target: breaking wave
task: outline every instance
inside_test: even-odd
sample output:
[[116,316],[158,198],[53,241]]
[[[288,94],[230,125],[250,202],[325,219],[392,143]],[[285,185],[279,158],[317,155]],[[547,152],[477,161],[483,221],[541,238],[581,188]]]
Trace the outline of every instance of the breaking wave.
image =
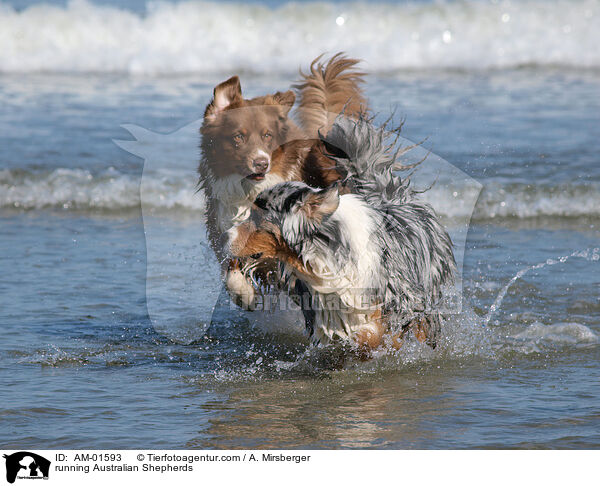
[[527,65],[589,68],[600,67],[600,31],[597,26],[600,9],[600,0],[528,0],[516,2],[466,0],[462,1],[390,3],[376,2],[330,3],[283,3],[277,6],[208,1],[148,2],[143,13],[76,0],[64,6],[37,4],[20,11],[0,2],[0,72],[120,72],[148,74],[198,72],[204,73],[241,71],[260,72],[294,72],[320,53],[343,50],[365,60],[368,71],[390,71],[402,69],[474,69],[507,68]]
[[[71,210],[91,210],[118,211],[140,208],[140,175],[124,174],[113,167],[98,173],[83,169],[58,168],[51,171],[31,171],[20,169],[10,169],[0,170],[0,208],[13,208],[31,210],[49,208]],[[593,183],[567,184],[552,186],[531,186],[522,184],[497,185],[484,183],[484,189],[475,207],[473,219],[482,220],[495,218],[578,217],[600,217],[600,187]],[[167,211],[193,211],[204,210],[204,201],[202,195],[196,192],[196,175],[165,169],[144,174],[144,204],[151,208]],[[462,203],[470,189],[452,188],[439,183],[423,195],[442,216],[450,218],[469,216],[470,208]]]

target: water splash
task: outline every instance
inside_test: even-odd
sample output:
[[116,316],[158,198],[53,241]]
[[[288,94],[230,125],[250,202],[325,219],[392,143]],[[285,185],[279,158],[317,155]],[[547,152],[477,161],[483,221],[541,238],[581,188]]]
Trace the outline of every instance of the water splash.
[[511,339],[528,341],[536,343],[543,341],[558,344],[576,345],[585,344],[594,344],[598,343],[599,339],[598,335],[588,327],[582,324],[574,322],[567,322],[548,325],[536,321],[519,333],[511,337]]
[[534,265],[520,270],[511,279],[501,290],[491,306],[487,315],[485,318],[485,325],[489,324],[490,320],[500,307],[507,292],[512,285],[526,274],[532,270],[540,269],[547,266],[551,266],[565,262],[572,258],[583,258],[589,261],[596,261],[600,260],[600,248],[589,248],[585,250],[579,250],[569,255],[563,256],[556,259],[548,259],[544,262],[539,263]]

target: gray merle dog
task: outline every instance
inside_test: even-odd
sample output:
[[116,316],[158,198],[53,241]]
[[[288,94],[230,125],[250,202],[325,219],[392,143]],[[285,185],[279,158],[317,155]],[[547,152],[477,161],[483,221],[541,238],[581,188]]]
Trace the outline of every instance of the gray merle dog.
[[339,116],[324,140],[331,150],[338,169],[344,176],[343,181],[325,189],[315,189],[302,182],[284,182],[264,190],[257,197],[250,218],[227,232],[227,249],[232,256],[253,258],[257,260],[274,259],[281,262],[288,288],[296,293],[306,290],[310,298],[301,302],[312,342],[353,341],[366,350],[377,348],[389,336],[388,343],[397,348],[408,331],[412,330],[417,338],[435,347],[441,324],[441,316],[438,310],[443,288],[454,281],[455,262],[450,238],[430,206],[418,200],[407,179],[403,180],[394,173],[398,163],[384,128],[376,129],[365,119],[353,120]]

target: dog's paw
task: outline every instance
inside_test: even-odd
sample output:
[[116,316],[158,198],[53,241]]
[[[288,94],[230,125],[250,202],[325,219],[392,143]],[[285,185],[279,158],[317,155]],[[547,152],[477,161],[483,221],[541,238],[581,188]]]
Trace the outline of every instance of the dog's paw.
[[236,268],[228,270],[225,281],[228,292],[234,303],[243,309],[253,311],[256,307],[256,294],[254,288],[243,273],[239,269]]

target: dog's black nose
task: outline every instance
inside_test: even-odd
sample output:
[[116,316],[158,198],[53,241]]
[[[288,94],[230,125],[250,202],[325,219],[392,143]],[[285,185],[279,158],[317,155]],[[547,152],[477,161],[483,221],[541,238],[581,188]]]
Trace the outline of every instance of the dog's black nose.
[[261,173],[265,173],[267,170],[269,166],[269,160],[265,157],[259,157],[253,160],[253,167],[256,172]]

